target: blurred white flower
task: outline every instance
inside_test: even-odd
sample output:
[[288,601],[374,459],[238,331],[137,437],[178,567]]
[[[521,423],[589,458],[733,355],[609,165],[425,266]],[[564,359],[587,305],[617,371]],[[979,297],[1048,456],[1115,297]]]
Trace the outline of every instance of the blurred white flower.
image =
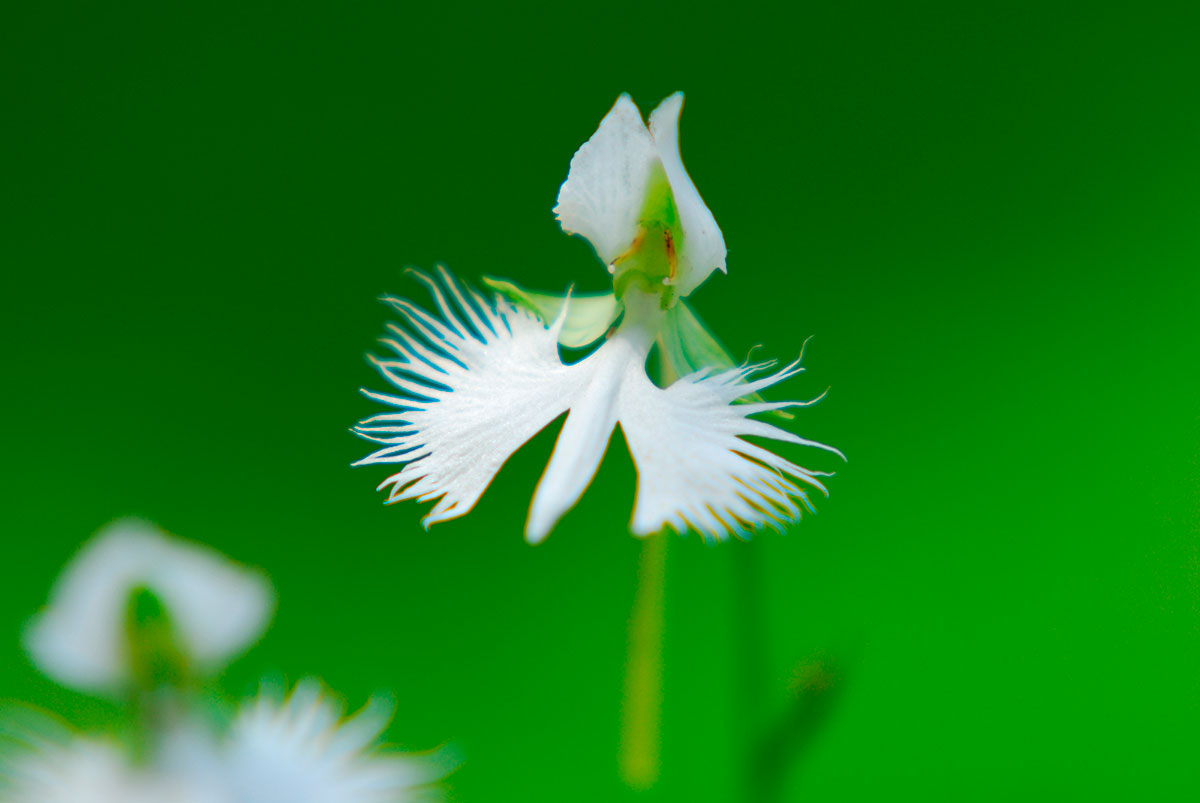
[[244,707],[235,719],[223,755],[233,799],[242,803],[386,803],[425,799],[434,792],[427,785],[445,775],[449,767],[434,756],[417,756],[379,749],[379,738],[390,718],[390,711],[374,704],[345,719],[341,705],[330,699],[314,681],[300,684],[282,703],[266,692]]
[[120,730],[124,742],[81,735],[45,715],[18,707],[0,711],[0,803],[387,803],[426,799],[437,791],[431,784],[450,771],[446,752],[417,756],[382,749],[378,742],[392,712],[376,702],[351,717],[313,681],[300,684],[290,696],[265,691],[228,717],[196,681],[195,671],[215,670],[261,635],[273,610],[273,592],[264,576],[232,562],[209,548],[175,539],[140,521],[121,521],[107,527],[81,549],[54,586],[49,603],[27,630],[27,647],[43,671],[61,682],[91,691],[119,692],[130,718]]
[[118,693],[134,685],[135,674],[129,628],[129,607],[138,592],[149,591],[164,609],[174,644],[191,668],[202,672],[217,670],[261,636],[272,613],[275,597],[265,576],[243,567],[206,547],[169,537],[151,525],[137,520],[122,520],[107,526],[80,550],[53,587],[48,606],[34,619],[25,635],[26,648],[43,672],[65,685],[92,692]]
[[[715,270],[726,270],[724,237],[683,166],[678,149],[678,120],[683,98],[677,93],[663,102],[645,123],[629,97],[623,95],[573,158],[555,210],[565,231],[586,236],[613,275],[614,291],[582,299],[528,292],[506,282],[488,282],[499,293],[489,299],[461,285],[442,267],[439,282],[417,273],[430,290],[440,316],[402,298],[386,298],[409,326],[392,325],[383,343],[395,354],[372,362],[401,395],[363,393],[399,410],[366,418],[354,430],[382,447],[354,465],[403,464],[380,488],[389,488],[388,503],[409,499],[436,502],[424,521],[426,526],[468,513],[511,453],[562,413],[570,411],[532,502],[524,534],[529,542],[541,542],[588,486],[619,424],[639,473],[631,531],[644,536],[669,525],[682,532],[690,527],[715,540],[765,525],[780,527],[812,508],[804,485],[827,493],[819,475],[744,439],[753,436],[842,453],[752,417],[816,402],[762,402],[757,392],[803,371],[798,361],[763,376],[775,362],[736,366],[682,300]],[[607,334],[606,341],[579,362],[564,365],[557,346],[582,347]],[[656,344],[666,388],[657,387],[645,373],[648,354]]]
[[437,799],[438,788],[433,784],[454,767],[446,753],[408,754],[382,749],[378,740],[390,717],[390,710],[376,703],[348,718],[315,680],[300,684],[286,699],[267,691],[243,705],[228,729],[213,730],[210,724],[189,718],[154,729],[137,759],[126,746],[60,729],[51,735],[23,734],[21,747],[0,752],[0,803],[402,803]]

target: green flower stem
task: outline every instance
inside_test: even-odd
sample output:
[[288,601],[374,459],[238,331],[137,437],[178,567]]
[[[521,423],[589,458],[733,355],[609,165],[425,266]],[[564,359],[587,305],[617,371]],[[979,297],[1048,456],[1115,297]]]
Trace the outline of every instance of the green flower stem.
[[664,626],[664,598],[665,558],[669,536],[662,533],[643,539],[637,586],[630,623],[619,767],[622,780],[631,788],[641,790],[651,788],[658,779],[660,768],[662,690],[662,642]]

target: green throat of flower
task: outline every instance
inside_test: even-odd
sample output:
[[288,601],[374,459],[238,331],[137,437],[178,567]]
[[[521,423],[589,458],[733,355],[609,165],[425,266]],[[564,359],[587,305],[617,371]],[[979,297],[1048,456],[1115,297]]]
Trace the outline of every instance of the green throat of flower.
[[634,287],[646,293],[659,296],[662,309],[669,309],[677,301],[675,287],[679,265],[678,255],[683,244],[683,233],[674,197],[662,165],[654,166],[639,219],[637,233],[629,249],[614,259],[609,266],[614,278],[614,291],[617,298],[622,300],[629,288]]
[[135,688],[144,693],[163,687],[180,687],[189,676],[189,662],[178,642],[173,624],[161,600],[152,590],[143,586],[132,590],[127,603],[125,619],[125,637]]

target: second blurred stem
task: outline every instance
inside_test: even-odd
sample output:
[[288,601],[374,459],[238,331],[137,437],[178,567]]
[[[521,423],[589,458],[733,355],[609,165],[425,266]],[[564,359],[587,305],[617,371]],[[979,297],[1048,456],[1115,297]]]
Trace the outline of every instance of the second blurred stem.
[[744,754],[741,770],[744,774],[742,780],[745,799],[767,803],[774,800],[765,784],[759,761],[766,721],[766,694],[770,680],[766,607],[764,595],[764,573],[761,538],[731,545],[737,548],[730,549],[733,568],[733,593],[738,605],[735,615],[735,647],[740,657],[734,699],[737,707]]

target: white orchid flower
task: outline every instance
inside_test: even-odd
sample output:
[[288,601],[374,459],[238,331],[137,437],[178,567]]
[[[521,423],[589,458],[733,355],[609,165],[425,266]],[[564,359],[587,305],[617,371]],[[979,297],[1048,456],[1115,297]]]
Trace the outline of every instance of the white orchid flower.
[[[149,524],[135,520],[118,521],[101,530],[67,566],[53,588],[48,606],[34,619],[26,633],[26,646],[36,664],[48,675],[63,684],[86,691],[119,694],[137,684],[138,649],[159,647],[179,652],[178,659],[197,671],[216,671],[260,637],[273,611],[275,597],[264,575],[245,568],[206,547],[169,537]],[[166,643],[141,645],[130,631],[130,605],[146,592],[162,607],[169,632],[156,635]]]
[[[436,502],[423,522],[427,526],[468,513],[511,453],[562,413],[568,413],[548,465],[535,492],[524,533],[529,543],[541,542],[589,485],[617,424],[625,436],[639,476],[630,529],[643,536],[669,525],[682,533],[690,527],[712,540],[764,526],[781,527],[812,508],[806,488],[827,492],[820,475],[745,439],[747,435],[842,453],[754,417],[816,402],[763,402],[757,393],[804,370],[798,360],[770,374],[773,362],[735,366],[682,300],[716,270],[726,270],[724,237],[683,166],[678,147],[678,119],[684,97],[678,93],[663,101],[646,123],[628,96],[622,96],[574,157],[554,210],[565,232],[586,236],[613,276],[614,293],[578,298],[527,292],[507,282],[488,281],[496,292],[490,299],[461,284],[441,267],[436,280],[416,272],[431,292],[437,315],[403,298],[386,298],[408,326],[390,325],[391,336],[381,339],[393,355],[371,359],[399,394],[363,393],[398,410],[365,418],[354,431],[382,447],[354,465],[401,464],[402,468],[383,482],[388,503],[409,499]],[[587,347],[607,333],[605,341],[579,362],[564,364],[558,346]],[[658,387],[646,374],[647,356],[656,344],[667,387]]]

